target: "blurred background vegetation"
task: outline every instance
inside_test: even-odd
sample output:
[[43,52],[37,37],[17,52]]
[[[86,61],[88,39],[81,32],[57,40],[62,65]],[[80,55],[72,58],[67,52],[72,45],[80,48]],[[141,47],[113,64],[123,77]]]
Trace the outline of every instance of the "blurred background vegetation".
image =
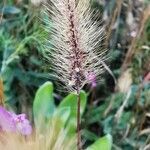
[[[88,104],[86,110],[82,119],[83,137],[87,143],[92,142],[100,136],[109,133],[113,136],[113,150],[150,150],[150,0],[91,0],[91,7],[100,14],[98,21],[102,21],[106,28],[106,36],[103,48],[107,48],[109,58],[107,63],[111,71],[106,71],[103,76],[102,80],[95,89],[90,89],[86,86],[85,90],[89,93]],[[18,113],[23,112],[27,113],[32,121],[32,106],[35,93],[38,87],[46,81],[49,80],[55,83],[55,80],[50,71],[49,72],[51,64],[49,64],[43,59],[44,49],[43,45],[48,34],[42,26],[42,21],[41,12],[43,9],[42,4],[47,0],[0,0],[0,59],[1,73],[0,98],[3,99],[8,107],[12,107]],[[55,103],[59,105],[60,99],[68,94],[57,90],[57,85],[55,85]]]

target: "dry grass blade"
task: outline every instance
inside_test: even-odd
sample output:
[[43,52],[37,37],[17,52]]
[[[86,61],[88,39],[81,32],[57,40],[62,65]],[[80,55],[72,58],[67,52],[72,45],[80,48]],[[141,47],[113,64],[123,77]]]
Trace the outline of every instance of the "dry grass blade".
[[0,105],[2,105],[3,107],[4,103],[4,96],[3,83],[2,79],[0,79]]
[[122,72],[127,69],[127,68],[131,62],[133,56],[136,50],[136,46],[138,41],[141,36],[145,26],[145,24],[149,18],[150,16],[150,6],[148,6],[144,11],[141,17],[141,21],[142,20],[138,31],[137,36],[134,37],[131,43],[131,45],[128,50],[126,54],[125,59],[121,68]]

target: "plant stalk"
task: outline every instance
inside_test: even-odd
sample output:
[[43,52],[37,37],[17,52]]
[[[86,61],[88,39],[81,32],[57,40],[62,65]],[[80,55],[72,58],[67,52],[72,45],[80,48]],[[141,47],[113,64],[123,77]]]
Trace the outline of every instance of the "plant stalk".
[[78,93],[77,104],[77,150],[81,150],[81,140],[80,127],[80,94],[78,90],[77,95]]

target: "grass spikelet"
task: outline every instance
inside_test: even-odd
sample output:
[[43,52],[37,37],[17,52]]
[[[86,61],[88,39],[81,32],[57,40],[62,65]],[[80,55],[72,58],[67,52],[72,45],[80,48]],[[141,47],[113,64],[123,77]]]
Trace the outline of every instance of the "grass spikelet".
[[84,85],[90,82],[88,78],[91,74],[95,74],[96,78],[98,79],[102,72],[103,68],[102,62],[104,61],[105,57],[105,51],[100,50],[100,47],[103,36],[103,28],[95,21],[96,15],[91,10],[90,5],[90,1],[88,0],[50,0],[48,4],[46,5],[46,9],[45,13],[50,15],[50,19],[46,20],[46,24],[51,24],[51,28],[47,28],[51,35],[51,39],[48,39],[52,48],[47,47],[47,53],[48,51],[47,57],[49,61],[53,64],[52,68],[59,80],[63,82],[69,91],[80,91]]
[[103,34],[103,28],[99,26],[95,20],[97,15],[91,11],[90,4],[90,0],[49,0],[49,3],[45,6],[46,10],[45,13],[49,15],[50,19],[45,21],[46,24],[50,24],[52,26],[49,28],[47,28],[49,33],[51,33],[51,39],[48,39],[49,43],[50,43],[51,47],[47,47],[47,54],[46,56],[52,65],[53,63],[52,68],[59,80],[65,85],[64,87],[70,91],[76,92],[78,96],[77,107],[77,150],[81,150],[81,146],[80,123],[80,98],[79,94],[81,90],[85,84],[89,83],[94,86],[97,80],[101,74],[103,69],[105,51],[99,51],[102,40]]

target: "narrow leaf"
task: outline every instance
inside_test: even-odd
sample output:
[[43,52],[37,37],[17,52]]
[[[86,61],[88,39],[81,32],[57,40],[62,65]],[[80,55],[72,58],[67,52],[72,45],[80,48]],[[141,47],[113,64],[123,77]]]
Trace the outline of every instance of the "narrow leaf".
[[[66,125],[70,133],[69,134],[75,133],[76,129],[77,113],[77,102],[78,98],[77,94],[72,93],[70,94],[65,98],[63,99],[58,108],[59,109],[70,107],[70,112],[71,110],[68,122],[65,123],[67,123]],[[83,91],[81,91],[80,94],[80,99],[81,103],[80,108],[81,116],[82,116],[86,106],[87,100],[87,94]]]
[[111,134],[110,136],[109,134],[105,136],[96,141],[96,142],[87,148],[86,150],[111,150],[112,144],[112,139]]

